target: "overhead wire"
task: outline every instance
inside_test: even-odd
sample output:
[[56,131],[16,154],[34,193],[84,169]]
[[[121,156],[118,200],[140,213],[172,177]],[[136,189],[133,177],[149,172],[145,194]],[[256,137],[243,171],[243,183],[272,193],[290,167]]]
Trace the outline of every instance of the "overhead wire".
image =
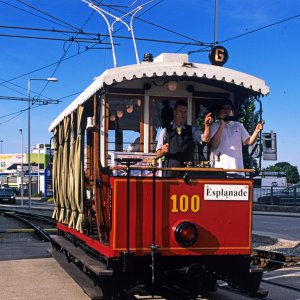
[[[11,79],[5,81],[0,83],[0,85],[17,79],[31,74],[35,72],[39,71],[54,65],[59,64],[63,61],[70,59],[87,51],[88,50],[93,49],[91,48],[87,48],[87,49],[74,55],[67,57],[62,57],[59,61],[48,65],[37,69],[26,73]],[[16,0],[19,2],[24,4],[24,2],[20,0]],[[80,30],[79,28],[79,33],[81,31],[83,27]],[[37,10],[39,11],[43,13],[41,10]],[[6,4],[4,1],[0,1],[1,2],[3,2]],[[48,15],[50,14],[44,13]],[[30,5],[27,6],[31,7]],[[77,29],[78,31],[78,28],[75,27]],[[54,17],[54,18],[58,19],[55,17]],[[160,1],[161,2],[164,0]],[[73,27],[75,26],[71,26]]]
[[[57,62],[55,70],[53,71],[51,76],[49,77],[53,77],[57,70],[60,64],[64,59],[64,58],[71,46],[72,42],[71,40],[71,43],[65,52],[62,56],[60,60]],[[21,114],[25,111],[32,108],[38,107],[36,106],[31,106],[31,107],[26,109],[26,110],[22,110],[19,114],[18,113],[15,117],[11,118],[5,122],[5,123],[10,121],[11,120],[15,118]],[[92,12],[88,19],[85,22],[79,31],[80,32],[84,27],[90,19],[94,13],[95,12]],[[39,94],[40,96],[43,93],[47,86],[47,84],[50,82],[47,82],[42,90]],[[23,3],[25,2],[18,0],[17,0],[18,2]],[[4,123],[3,122],[0,124],[0,125]],[[28,5],[28,6],[32,7],[29,5]],[[38,10],[38,11],[42,12],[39,10]],[[56,19],[55,16],[54,18]]]
[[6,1],[0,0],[0,2],[4,4],[12,7],[16,9],[27,13],[31,15],[35,16],[39,18],[53,23],[69,29],[75,29],[77,28],[71,25],[71,27],[63,25],[65,23],[58,23],[52,20],[52,21],[47,18],[45,18],[41,16],[24,9],[21,8],[17,6],[10,4],[12,3],[7,3]]
[[[248,31],[245,33],[239,34],[229,38],[217,42],[216,44],[222,44],[238,38],[254,33],[271,27],[278,25],[282,23],[287,22],[300,17],[300,13],[296,15],[288,18],[283,19],[261,27]],[[188,54],[192,54],[194,53],[201,52],[209,47],[206,47],[208,46],[204,47],[199,50],[189,51]]]
[[[55,74],[58,68],[62,61],[63,61],[70,58],[71,57],[65,58],[65,56],[70,48],[72,43],[72,40],[71,43],[65,52],[62,56],[60,60],[56,63],[56,67],[54,71],[53,70],[51,78],[54,74]],[[57,18],[46,13],[24,2],[20,0],[15,0],[18,2],[42,13],[55,19],[55,20],[59,20],[60,23],[62,21],[58,19]],[[79,31],[80,32],[76,34],[76,36],[79,34],[90,19],[94,12],[90,15],[90,16],[86,21],[83,26],[79,29],[71,25],[71,28],[72,27]],[[7,122],[18,116],[27,110],[23,110],[19,113],[17,113],[17,115],[9,120],[5,121]],[[162,0],[161,1],[153,6],[146,11],[148,11],[154,7],[164,1]],[[47,82],[40,94],[41,95],[47,86],[48,82]],[[67,24],[68,27],[71,24],[68,24],[64,22],[61,23],[66,24]],[[4,1],[0,1],[8,5],[11,5],[9,4],[4,2]],[[13,6],[14,7],[18,9],[20,9],[20,8]],[[32,15],[35,15],[39,17],[39,16],[35,14]],[[32,14],[32,13],[27,11],[27,12]],[[25,74],[28,75],[29,75],[29,73]],[[43,69],[45,68],[41,68],[39,69]],[[0,123],[0,124],[4,124],[2,123],[4,122]],[[45,39],[47,38],[42,38]],[[53,65],[55,64],[50,64]]]
[[[10,121],[16,118],[25,112],[29,110],[29,108],[24,108],[26,109],[23,109],[14,113],[12,113],[2,116],[0,116],[0,118],[4,118],[12,115],[16,115],[15,116],[5,121],[1,122],[0,121],[0,125],[2,125],[9,122]],[[40,107],[38,106],[31,106],[30,109],[34,109]]]
[[[79,42],[90,43],[94,43],[99,40],[95,38],[89,38],[89,40],[85,38],[77,38],[77,41],[76,38],[70,37],[69,39],[63,38],[55,38],[36,36],[22,35],[4,34],[0,34],[0,38],[1,37],[19,38],[30,39],[46,40],[51,41],[61,41],[68,42],[66,41],[73,42]],[[105,43],[103,44],[107,44],[109,43]]]
[[[111,44],[107,43],[100,42],[100,37],[106,36],[105,38],[109,37],[109,34],[105,34],[85,32],[84,31],[80,32],[68,31],[52,29],[38,28],[19,27],[15,26],[8,26],[0,25],[0,28],[11,29],[23,30],[34,31],[38,31],[56,33],[64,33],[80,35],[85,35],[96,36],[88,39],[86,38],[74,38],[74,36],[70,36],[69,39],[61,38],[42,37],[38,36],[19,35],[5,34],[0,34],[0,36],[10,37],[17,38],[27,38],[47,40],[60,41],[69,41],[89,43],[93,43],[97,42],[105,44]],[[135,37],[136,40],[151,42],[165,43],[174,44],[180,44],[196,46],[197,45],[203,45],[202,42],[195,43],[177,41],[165,40],[160,39],[144,38]],[[112,35],[116,39],[133,39],[129,36]]]
[[[153,26],[161,29],[179,36],[183,37],[201,44],[206,44],[193,38],[189,37],[185,35],[170,29],[159,25],[144,19],[140,17],[136,16],[135,19],[139,20],[145,23],[149,24]],[[152,9],[156,6],[162,3],[165,0],[162,0],[158,2],[153,4],[151,7],[143,11],[140,15],[141,16],[148,12],[148,11]],[[116,8],[115,9],[112,5],[112,9],[118,12],[125,13],[125,12]]]
[[221,41],[221,43],[224,43],[234,39],[239,38],[246,35],[251,34],[255,32],[263,30],[273,26],[275,26],[280,24],[291,20],[296,18],[300,17],[300,14],[294,16],[275,22],[268,25],[263,26],[256,29],[254,29],[245,33],[241,34],[235,36]]
[[[66,22],[65,21],[58,18],[35,7],[23,1],[19,0],[14,0],[24,5],[29,7],[34,10],[38,11],[38,12],[51,18],[52,19],[61,22],[57,24],[61,26],[63,25],[61,24],[68,26],[66,27],[72,28],[79,31],[82,30],[73,25]],[[52,20],[47,20],[54,23],[56,23]]]
[[[68,59],[70,59],[87,51],[88,50],[92,49],[93,48],[88,48],[84,51],[78,52],[79,53],[66,58],[65,57],[56,62],[55,62],[44,67],[39,68],[30,72],[28,72],[24,74],[13,78],[0,83],[0,85],[4,83],[12,81],[25,76],[29,75],[33,73],[44,69],[52,66]],[[147,10],[146,9],[146,13],[148,11],[159,4],[165,0],[161,0],[161,1],[157,3]],[[74,28],[80,32],[81,32],[82,28],[80,29],[72,25],[70,26]],[[15,0],[17,1],[25,5],[24,2],[24,1],[19,0]],[[143,21],[147,21],[142,19],[138,17],[136,17],[142,20]],[[35,9],[37,10],[43,13],[41,10]],[[46,13],[45,14],[49,16],[53,17]],[[166,30],[171,31],[171,30],[164,28]],[[26,6],[33,7],[29,5],[28,5]],[[6,4],[4,1],[0,1],[0,2],[4,2]],[[53,18],[57,19],[56,17],[54,17]],[[13,6],[16,8],[19,8],[17,7]],[[64,21],[61,22],[65,23]],[[154,23],[149,22],[152,24]],[[34,9],[36,8],[32,8]],[[58,19],[60,21],[62,20],[60,20]]]
[[12,113],[5,115],[0,116],[0,118],[4,118],[8,117],[12,115],[19,114],[21,112],[28,110],[28,108],[26,109],[24,109],[20,111]]
[[[296,15],[291,17],[290,17],[261,27],[257,29],[252,30],[242,34],[237,35],[221,41],[217,44],[221,44],[229,41],[267,28],[286,22],[299,17],[300,15]],[[90,48],[69,57],[64,57],[65,55],[57,62],[53,63],[41,68],[35,70],[14,78],[5,81],[0,84],[3,84],[25,76],[57,64],[57,68],[61,62],[72,58],[85,52],[92,48]],[[56,22],[45,18],[42,18],[66,28],[72,28],[78,30],[78,34],[82,34],[82,28],[80,29],[59,19],[36,8],[32,6],[27,4],[23,1],[17,0],[16,1],[28,6],[44,14],[49,16],[54,19],[59,20],[62,24]],[[142,21],[159,28],[181,36],[199,43],[203,43],[197,40],[181,34],[175,31],[166,28],[143,19],[139,17],[135,18]],[[187,53],[191,54],[196,52],[200,52],[204,51],[210,47],[211,45],[204,47],[199,50],[194,51],[190,51]],[[6,1],[0,1],[5,4],[9,5],[17,9],[23,10],[23,9],[5,2]],[[163,0],[157,3],[143,13],[145,13],[151,9],[162,2]],[[26,12],[34,15],[39,17],[41,17],[28,11],[24,10]],[[113,10],[123,12],[113,7],[112,7]],[[61,25],[65,24],[68,26]],[[184,45],[181,49],[185,47]],[[87,34],[89,33],[84,33]]]
[[[71,42],[68,46],[67,50],[65,50],[63,54],[57,64],[54,70],[51,75],[51,77],[53,77],[58,69],[61,63],[64,59],[64,58],[68,52],[73,42],[71,40]],[[92,11],[92,12],[85,22],[84,23],[82,27],[81,26],[80,31],[82,30],[91,18],[94,13],[94,11]],[[46,88],[49,83],[50,82],[46,82],[46,83],[40,94],[44,93],[43,92]],[[76,37],[78,35],[77,33]],[[17,0],[19,1],[21,0]]]
[[[59,62],[54,62],[52,63],[47,65],[33,70],[23,74],[7,80],[0,82],[0,85],[5,84],[5,83],[13,81],[26,76],[37,72],[43,70],[52,66],[56,65]],[[78,53],[65,58],[62,60],[65,61],[71,59],[83,53],[89,51],[87,50],[83,50],[83,51]]]
[[21,115],[22,114],[27,110],[25,109],[16,113],[17,115],[5,121],[1,122],[0,121],[0,125],[2,125],[9,122],[14,119]]
[[[26,96],[26,94],[19,91],[14,88],[8,86],[4,84],[0,84],[1,85],[6,88],[19,94]],[[9,84],[10,84],[21,89],[25,89],[24,90],[26,89],[16,84],[10,82]],[[0,80],[4,80],[5,79],[0,78]],[[0,98],[1,100],[1,95]]]
[[[20,0],[16,0],[16,1],[33,9],[54,19],[60,22],[61,23],[54,22],[53,20],[45,19],[48,21],[52,22],[61,26],[65,26],[61,24],[66,24],[70,30],[70,28],[71,28],[76,30],[80,32],[83,29],[78,29],[78,28],[74,26],[47,13],[39,9]],[[52,74],[53,74],[55,73],[57,69],[60,64],[64,59],[64,57],[68,51],[71,45],[70,44],[67,50],[60,59],[60,60],[53,64],[51,65],[55,65],[56,64],[57,66]],[[0,1],[1,2],[5,4],[9,5],[17,9],[23,10],[24,11],[30,14],[32,14],[32,13],[28,11],[18,7],[5,2],[6,1]],[[38,94],[41,95],[47,86],[48,82],[47,82],[44,87],[42,91]],[[38,17],[40,17],[39,15],[33,14],[34,15]],[[23,75],[25,76],[29,74],[29,73],[25,74]],[[91,15],[92,17],[93,13],[93,11]],[[0,84],[4,84],[2,83],[4,82],[0,83]],[[87,22],[89,20],[88,18]],[[54,75],[50,76],[52,77]],[[44,39],[46,38],[41,38]],[[72,40],[71,43],[72,45]],[[44,68],[39,68],[42,69]],[[32,73],[31,71],[30,74]]]

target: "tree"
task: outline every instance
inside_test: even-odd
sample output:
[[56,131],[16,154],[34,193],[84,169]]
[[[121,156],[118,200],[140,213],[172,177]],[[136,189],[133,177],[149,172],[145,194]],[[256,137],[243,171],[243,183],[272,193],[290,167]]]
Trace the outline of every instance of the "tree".
[[286,174],[287,182],[290,183],[294,184],[299,182],[300,178],[300,177],[297,166],[293,166],[287,162],[279,162],[274,165],[269,166],[263,169],[263,171],[276,172],[283,172]]
[[[253,131],[255,126],[258,122],[258,112],[255,112],[255,107],[254,100],[249,100],[244,102],[243,102],[238,112],[238,119],[249,133],[251,135]],[[254,168],[257,172],[259,168],[257,160],[249,156],[248,150],[248,146],[244,146],[243,149],[243,159],[245,168]]]
[[288,167],[286,174],[287,176],[287,181],[290,183],[294,183],[292,184],[298,183],[300,178],[299,179],[299,175],[298,168],[295,166],[292,166]]

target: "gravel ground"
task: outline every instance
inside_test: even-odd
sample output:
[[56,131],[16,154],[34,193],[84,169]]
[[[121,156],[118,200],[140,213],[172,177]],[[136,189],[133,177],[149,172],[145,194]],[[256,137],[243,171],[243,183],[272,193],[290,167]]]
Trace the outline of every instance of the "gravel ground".
[[300,257],[300,243],[293,241],[281,239],[273,239],[273,238],[256,235],[253,235],[253,248],[258,249],[270,251],[273,251],[289,255]]

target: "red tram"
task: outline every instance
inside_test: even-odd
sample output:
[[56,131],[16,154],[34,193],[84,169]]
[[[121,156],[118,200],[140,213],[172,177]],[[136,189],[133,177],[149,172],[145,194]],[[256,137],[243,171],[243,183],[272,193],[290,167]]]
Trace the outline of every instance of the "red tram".
[[184,99],[188,104],[188,123],[201,127],[204,115],[224,99],[229,99],[238,108],[246,101],[260,98],[268,94],[269,89],[261,79],[224,67],[189,62],[187,54],[164,54],[143,63],[106,70],[54,120],[50,127],[55,148],[53,164],[53,178],[55,206],[54,216],[57,220],[59,236],[52,236],[53,245],[58,249],[62,249],[91,275],[102,289],[105,298],[116,298],[125,294],[135,287],[141,287],[152,290],[165,286],[175,286],[193,295],[215,288],[216,279],[226,280],[230,286],[252,295],[258,294],[262,271],[250,266],[252,222],[252,201],[253,181],[250,175],[240,179],[226,177],[227,172],[237,171],[250,174],[253,169],[231,170],[210,168],[209,158],[201,145],[196,145],[194,155],[198,163],[177,170],[182,172],[182,176],[175,178],[161,177],[162,168],[156,156],[155,149],[159,132],[163,126],[161,111],[166,107],[172,107],[177,99]]

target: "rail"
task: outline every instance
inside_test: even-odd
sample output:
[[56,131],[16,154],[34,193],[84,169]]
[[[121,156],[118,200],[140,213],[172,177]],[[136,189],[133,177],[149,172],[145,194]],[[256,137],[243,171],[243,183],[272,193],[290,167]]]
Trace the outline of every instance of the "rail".
[[[34,232],[41,238],[45,241],[50,242],[50,240],[49,235],[50,235],[49,231],[53,231],[46,228],[41,228],[43,227],[39,226],[41,224],[35,224],[28,220],[34,220],[39,222],[46,223],[51,226],[55,226],[55,222],[44,216],[28,213],[16,211],[0,209],[0,212],[5,216],[14,218],[20,220],[27,225],[33,229],[31,230],[25,230],[19,229],[19,231],[28,232],[34,231],[32,232]],[[10,231],[13,232],[15,231]]]

